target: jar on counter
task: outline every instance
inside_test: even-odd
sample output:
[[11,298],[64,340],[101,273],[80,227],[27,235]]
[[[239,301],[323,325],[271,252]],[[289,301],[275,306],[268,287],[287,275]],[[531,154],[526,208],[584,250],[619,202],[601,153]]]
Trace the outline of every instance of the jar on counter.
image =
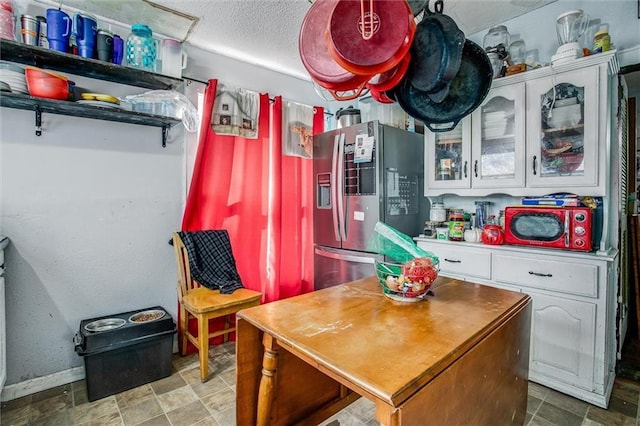
[[426,238],[436,238],[437,234],[436,227],[437,229],[438,222],[428,221],[426,221],[425,224],[423,234]]
[[443,203],[439,202],[435,202],[431,204],[430,217],[430,221],[434,222],[438,222],[442,223],[447,221],[446,210]]
[[452,209],[452,210],[449,216],[449,224],[448,228],[449,240],[454,241],[464,241],[464,230],[465,226],[464,219],[464,213],[462,209]]

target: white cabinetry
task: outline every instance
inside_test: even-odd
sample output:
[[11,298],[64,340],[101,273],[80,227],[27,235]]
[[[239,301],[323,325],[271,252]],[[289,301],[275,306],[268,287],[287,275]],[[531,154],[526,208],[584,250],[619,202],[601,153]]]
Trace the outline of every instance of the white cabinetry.
[[6,362],[6,324],[5,301],[4,258],[4,249],[8,243],[8,239],[0,236],[0,394],[7,379]]
[[425,153],[425,196],[454,192],[460,192],[471,187],[471,117],[464,117],[452,131],[446,132],[431,132],[425,129],[425,138],[426,142]]
[[585,69],[555,74],[527,82],[527,121],[528,127],[527,150],[530,161],[527,171],[527,185],[531,187],[556,188],[562,192],[568,187],[598,188],[598,162],[599,150],[598,115],[600,111],[598,107],[599,93],[598,77],[600,71],[597,66]]
[[472,156],[473,160],[472,175],[472,188],[478,188],[495,189],[496,187],[505,188],[522,188],[525,184],[524,166],[525,154],[525,83],[517,83],[512,85],[494,88],[480,106],[472,115]]
[[583,58],[557,66],[543,68],[494,80],[488,96],[470,117],[466,117],[453,132],[437,133],[425,130],[425,177],[425,196],[435,196],[449,193],[464,196],[479,196],[501,193],[516,196],[543,195],[554,192],[570,192],[582,195],[605,196],[607,190],[606,177],[609,167],[607,121],[612,115],[609,99],[612,76],[619,71],[614,51]]
[[545,294],[528,289],[522,291],[530,295],[533,303],[529,376],[531,380],[545,382],[545,378],[550,378],[585,390],[590,392],[594,383],[594,366],[596,358],[595,348],[597,304],[570,299],[554,295]]
[[606,408],[614,382],[615,350],[615,310],[616,276],[613,272],[617,266],[616,253],[606,256],[584,253],[510,246],[498,246],[434,240],[418,239],[418,246],[439,256],[440,262],[440,274],[525,293],[531,296],[533,302],[529,376],[531,380],[599,406]]

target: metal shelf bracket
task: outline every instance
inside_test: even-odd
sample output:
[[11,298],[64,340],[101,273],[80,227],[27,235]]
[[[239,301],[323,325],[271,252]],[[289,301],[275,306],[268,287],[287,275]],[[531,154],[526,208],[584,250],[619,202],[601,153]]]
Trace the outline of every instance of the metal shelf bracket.
[[39,106],[36,106],[35,111],[35,132],[36,136],[41,136],[42,132],[41,122],[42,116],[42,112]]
[[166,147],[166,143],[168,138],[168,134],[170,126],[165,124],[165,125],[162,126],[162,147],[164,148]]

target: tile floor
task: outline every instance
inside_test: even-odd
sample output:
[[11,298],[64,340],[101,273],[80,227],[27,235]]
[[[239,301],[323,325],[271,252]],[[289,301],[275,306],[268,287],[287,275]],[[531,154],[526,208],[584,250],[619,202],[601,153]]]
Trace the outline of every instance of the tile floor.
[[[231,426],[235,424],[235,345],[231,342],[211,348],[210,371],[216,374],[205,384],[200,382],[197,355],[183,357],[173,355],[173,372],[170,377],[92,402],[88,402],[83,380],[3,403],[0,409],[0,425],[30,425],[62,426],[73,425],[93,425],[108,426],[112,425],[179,426],[195,425],[200,426]],[[608,411],[534,383],[530,383],[526,422],[527,426],[571,426],[575,425],[592,426],[639,426],[638,409],[640,394],[640,383],[618,378],[615,384]],[[364,426],[375,425],[373,404],[362,398],[321,425],[326,426]]]

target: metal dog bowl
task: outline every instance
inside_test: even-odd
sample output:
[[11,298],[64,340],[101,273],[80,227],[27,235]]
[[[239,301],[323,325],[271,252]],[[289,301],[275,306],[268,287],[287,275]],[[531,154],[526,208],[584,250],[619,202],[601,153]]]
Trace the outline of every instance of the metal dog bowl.
[[99,332],[116,329],[121,327],[126,324],[125,320],[121,318],[107,318],[94,321],[87,323],[84,327],[86,331],[91,332]]
[[164,317],[166,311],[160,310],[144,310],[146,311],[139,312],[129,317],[129,322],[136,323],[144,323],[148,322],[155,321]]

